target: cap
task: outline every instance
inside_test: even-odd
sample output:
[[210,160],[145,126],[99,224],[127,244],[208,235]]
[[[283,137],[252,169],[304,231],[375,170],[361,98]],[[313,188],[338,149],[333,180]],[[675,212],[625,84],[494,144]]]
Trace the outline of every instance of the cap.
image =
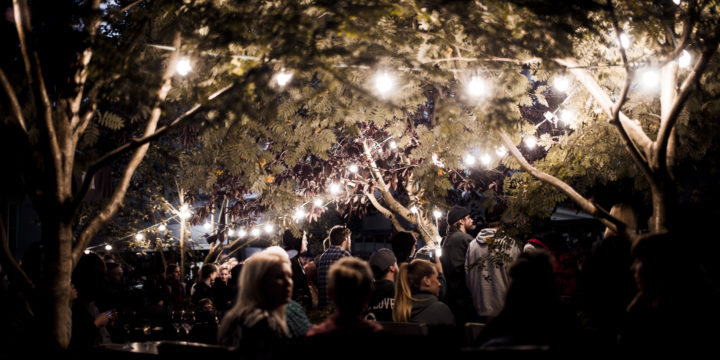
[[470,214],[470,210],[468,208],[456,205],[452,207],[452,209],[448,212],[447,219],[448,225],[452,225],[459,220]]
[[382,272],[385,272],[389,267],[397,262],[397,260],[393,252],[386,248],[381,248],[372,253],[369,259],[369,263],[371,267],[376,268]]

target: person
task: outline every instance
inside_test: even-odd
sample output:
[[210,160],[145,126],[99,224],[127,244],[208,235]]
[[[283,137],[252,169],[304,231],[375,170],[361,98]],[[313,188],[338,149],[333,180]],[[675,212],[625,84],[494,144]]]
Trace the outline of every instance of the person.
[[305,272],[303,266],[300,261],[300,256],[307,251],[307,241],[306,234],[303,232],[302,238],[295,238],[289,230],[286,230],[283,235],[283,247],[288,253],[290,258],[292,271],[293,271],[293,281],[294,285],[293,290],[293,299],[302,305],[306,309],[312,309],[312,298],[308,280]]
[[466,283],[465,260],[469,244],[474,239],[468,233],[475,229],[474,221],[470,216],[470,209],[456,205],[448,212],[447,218],[448,226],[448,234],[443,240],[441,245],[442,255],[440,258],[442,265],[443,271],[447,279],[447,293],[445,299],[459,325],[463,325],[466,322],[473,320],[472,299]]
[[504,305],[498,315],[491,319],[478,338],[478,344],[482,344],[485,348],[522,345],[527,346],[546,346],[553,350],[559,349],[564,350],[574,346],[579,346],[578,334],[580,328],[577,320],[573,314],[560,299],[552,262],[552,256],[547,250],[538,249],[533,251],[520,254],[509,270],[510,283]]
[[511,263],[517,258],[521,251],[513,239],[497,234],[500,227],[502,215],[502,209],[497,206],[486,213],[486,221],[489,227],[482,229],[471,243],[466,254],[465,267],[467,274],[467,287],[470,291],[474,308],[476,313],[477,320],[486,323],[490,316],[494,316],[502,309],[509,281],[508,272]]
[[106,278],[106,268],[102,258],[93,252],[82,256],[72,274],[72,283],[77,291],[77,297],[72,304],[72,323],[70,348],[74,350],[82,350],[102,344],[108,344],[112,342],[108,326],[117,316],[115,309],[100,308],[97,301],[103,297],[103,284]]
[[217,267],[213,264],[204,264],[200,270],[198,279],[191,289],[191,301],[197,306],[202,298],[207,298],[213,300],[212,287],[215,279],[218,275]]
[[162,293],[161,297],[168,309],[172,311],[179,311],[183,310],[185,304],[186,284],[180,280],[180,268],[175,264],[169,264],[165,271],[165,281],[162,287]]
[[413,234],[409,232],[401,231],[395,234],[391,239],[392,250],[399,264],[411,261],[416,249],[416,240]]
[[379,321],[392,321],[392,311],[394,307],[395,283],[395,276],[399,270],[396,258],[392,250],[381,248],[372,253],[369,259],[369,263],[374,276],[374,285],[370,296],[369,305],[365,315],[365,319]]
[[323,309],[329,304],[328,285],[328,276],[330,268],[334,263],[342,258],[351,256],[351,231],[345,226],[338,225],[333,227],[329,233],[329,246],[325,252],[321,255],[317,266],[319,309]]
[[351,257],[344,257],[333,264],[329,272],[328,285],[329,294],[335,307],[335,311],[325,322],[315,325],[308,331],[307,336],[311,337],[319,335],[348,336],[366,335],[376,333],[382,330],[382,326],[376,322],[365,320],[362,316],[368,304],[373,281],[373,276],[369,265],[363,260]]
[[254,359],[259,358],[283,358],[283,352],[287,349],[289,333],[286,321],[286,305],[291,299],[293,283],[292,278],[291,264],[286,252],[278,246],[272,246],[250,256],[244,264],[239,280],[237,302],[223,317],[218,333],[218,344],[227,346],[234,350],[242,351],[244,358]]
[[292,300],[286,305],[286,320],[290,339],[296,339],[304,337],[312,326],[312,324],[308,318],[302,305]]
[[212,293],[215,307],[219,312],[223,313],[229,309],[232,302],[233,294],[230,284],[231,280],[230,275],[230,267],[226,264],[224,264],[219,267],[219,273],[212,286]]
[[449,307],[438,299],[441,283],[439,277],[443,275],[439,270],[440,266],[423,259],[416,259],[411,262],[400,265],[395,290],[395,297],[393,313],[393,321],[400,322],[415,322],[424,323],[430,326],[450,326],[456,323],[452,312]]

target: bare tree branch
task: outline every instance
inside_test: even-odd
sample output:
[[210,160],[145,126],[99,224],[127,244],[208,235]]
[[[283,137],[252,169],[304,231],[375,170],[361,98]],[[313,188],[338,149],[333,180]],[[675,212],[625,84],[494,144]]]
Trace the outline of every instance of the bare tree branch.
[[88,73],[88,67],[93,55],[93,50],[92,46],[95,40],[96,33],[101,20],[99,10],[100,0],[93,0],[90,5],[91,17],[86,27],[90,38],[87,47],[83,52],[80,58],[79,65],[75,72],[73,79],[76,86],[77,93],[71,103],[70,109],[71,111],[71,121],[70,125],[71,129],[75,129],[81,120],[79,114],[84,92],[85,85]]
[[401,231],[407,231],[398,220],[397,216],[394,215],[391,211],[380,204],[374,194],[366,191],[364,194],[369,200],[376,209],[385,217],[390,220],[396,230]]
[[2,83],[9,100],[11,109],[17,121],[23,132],[27,134],[27,129],[19,102],[16,96],[15,92],[1,67],[0,69],[0,83]]

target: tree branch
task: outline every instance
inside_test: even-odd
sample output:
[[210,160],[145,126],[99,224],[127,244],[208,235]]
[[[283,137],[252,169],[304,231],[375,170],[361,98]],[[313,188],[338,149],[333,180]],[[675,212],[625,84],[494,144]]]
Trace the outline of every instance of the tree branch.
[[377,200],[374,194],[369,193],[365,191],[364,194],[376,209],[383,215],[390,220],[396,230],[401,231],[407,231],[398,220],[397,216],[396,216],[388,209],[382,206]]
[[625,226],[621,221],[612,216],[604,209],[585,198],[574,190],[571,186],[559,179],[551,175],[541,171],[529,164],[522,154],[518,151],[516,146],[505,131],[501,131],[500,134],[501,139],[510,153],[519,163],[524,170],[539,180],[554,187],[559,190],[580,206],[582,210],[596,218],[606,226],[617,233],[621,233],[617,229],[623,229]]
[[0,83],[2,83],[9,100],[11,109],[17,121],[23,132],[27,134],[27,130],[21,108],[18,100],[16,96],[15,92],[1,67],[0,68]]
[[387,185],[384,180],[370,151],[370,150],[364,140],[362,143],[365,155],[369,162],[371,174],[374,176],[380,186],[377,187],[385,200],[390,210],[400,215],[404,219],[412,224],[417,225],[416,220],[411,215],[410,211],[398,202],[387,189]]
[[73,80],[75,82],[77,94],[71,102],[70,111],[71,109],[71,120],[70,125],[71,129],[75,129],[80,121],[80,116],[79,114],[84,92],[84,89],[88,73],[88,66],[93,55],[92,45],[94,44],[95,38],[100,21],[100,17],[99,10],[100,0],[93,0],[90,5],[91,17],[86,27],[90,37],[87,48],[84,50],[80,60],[79,65],[74,75]]

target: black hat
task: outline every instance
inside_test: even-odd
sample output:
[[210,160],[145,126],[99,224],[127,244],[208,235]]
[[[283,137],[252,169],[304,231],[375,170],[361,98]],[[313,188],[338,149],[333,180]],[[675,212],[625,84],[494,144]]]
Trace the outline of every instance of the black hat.
[[461,206],[456,205],[452,207],[452,209],[448,212],[447,219],[448,225],[452,225],[459,220],[470,214],[470,210],[466,208]]
[[393,252],[386,248],[381,248],[372,253],[368,261],[372,268],[376,268],[381,272],[385,272],[391,266],[397,262],[397,260]]

